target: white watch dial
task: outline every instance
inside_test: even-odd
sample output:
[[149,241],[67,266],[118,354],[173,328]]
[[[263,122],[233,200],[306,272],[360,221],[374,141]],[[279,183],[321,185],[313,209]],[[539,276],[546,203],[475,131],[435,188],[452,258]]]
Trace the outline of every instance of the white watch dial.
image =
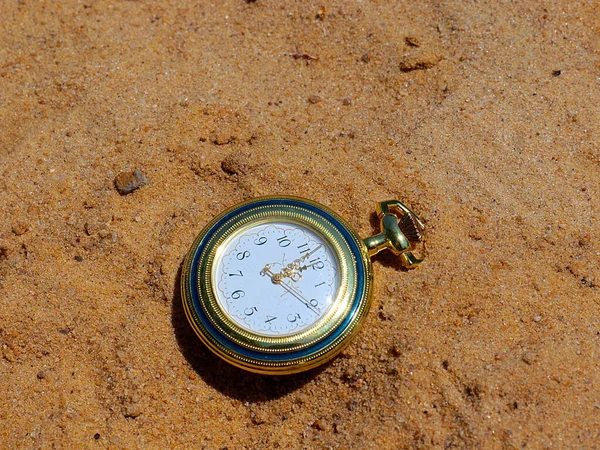
[[308,328],[326,314],[335,298],[340,284],[340,269],[332,249],[322,237],[311,229],[295,223],[274,222],[246,228],[228,240],[225,246],[216,256],[213,267],[213,284],[218,304],[234,323],[247,331],[269,336],[284,336],[298,333]]

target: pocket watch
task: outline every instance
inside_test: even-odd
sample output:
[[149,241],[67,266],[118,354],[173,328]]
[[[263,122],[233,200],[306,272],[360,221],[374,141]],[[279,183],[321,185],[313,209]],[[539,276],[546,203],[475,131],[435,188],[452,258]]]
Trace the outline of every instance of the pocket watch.
[[311,200],[288,196],[270,196],[249,200],[231,207],[214,218],[197,236],[184,261],[181,274],[181,292],[185,313],[194,331],[209,349],[228,362],[250,371],[265,374],[290,374],[310,369],[330,360],[344,348],[358,331],[370,307],[373,275],[371,257],[386,248],[398,256],[403,267],[412,268],[423,261],[412,252],[417,244],[424,241],[424,225],[414,213],[399,201],[392,200],[379,203],[376,209],[382,232],[363,240],[337,213]]

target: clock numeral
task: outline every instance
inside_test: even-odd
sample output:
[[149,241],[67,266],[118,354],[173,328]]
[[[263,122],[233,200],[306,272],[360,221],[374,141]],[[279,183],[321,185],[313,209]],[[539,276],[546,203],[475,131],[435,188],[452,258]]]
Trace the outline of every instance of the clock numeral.
[[256,307],[250,307],[252,308],[247,308],[244,310],[244,314],[247,316],[251,316],[252,315],[256,312],[258,311]]
[[309,261],[311,263],[313,270],[319,270],[324,268],[324,263],[319,259],[321,258],[317,257]]
[[254,242],[255,245],[259,246],[263,245],[267,242],[267,238],[263,236],[261,237],[260,237],[256,240]]
[[316,285],[315,284],[315,288],[325,284],[325,281],[324,281],[320,283]]
[[230,277],[235,276],[243,276],[243,274],[241,270],[238,270],[239,273],[232,273],[228,274]]
[[317,300],[313,298],[309,301],[310,305],[314,307],[318,306],[318,300]]
[[237,290],[233,292],[232,291],[231,297],[232,299],[236,299],[236,300],[240,298],[245,296],[245,292],[242,290]]
[[289,246],[291,244],[291,240],[285,236],[283,236],[277,239],[279,246],[284,248]]
[[265,320],[265,323],[269,323],[274,320],[278,318],[276,317],[267,315],[267,320]]
[[287,316],[287,320],[292,323],[296,322],[299,319],[301,319],[301,317],[299,313],[295,313],[297,314],[290,314]]
[[309,244],[307,243],[303,243],[305,244],[302,244],[297,247],[300,251],[300,253],[306,253],[310,251]]
[[238,260],[242,260],[250,256],[250,252],[248,251],[245,251],[237,253],[236,257]]

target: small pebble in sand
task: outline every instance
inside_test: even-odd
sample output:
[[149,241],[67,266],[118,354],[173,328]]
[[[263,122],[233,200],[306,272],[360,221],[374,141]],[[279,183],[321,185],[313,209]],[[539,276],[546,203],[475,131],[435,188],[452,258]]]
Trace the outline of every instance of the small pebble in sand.
[[226,145],[231,143],[235,141],[236,137],[230,133],[225,130],[213,133],[209,137],[209,141],[215,145]]
[[380,308],[378,312],[378,315],[379,319],[386,321],[392,320],[393,316],[392,314],[391,314],[380,306]]
[[399,67],[401,72],[410,72],[416,70],[424,70],[432,68],[441,61],[442,57],[443,56],[433,51],[421,51],[417,53],[410,53],[403,56],[399,62]]
[[100,229],[100,224],[95,221],[85,222],[84,227],[85,231],[88,236],[92,236],[98,234],[98,233]]
[[536,322],[540,322],[542,319],[543,318],[539,315],[537,315],[533,317],[533,321]]
[[308,97],[308,101],[312,104],[314,104],[318,103],[322,101],[322,99],[319,95],[313,94]]
[[250,413],[251,422],[255,425],[261,425],[267,422],[267,415],[263,412],[259,410],[251,410]]
[[521,357],[522,361],[528,365],[531,365],[537,362],[537,355],[534,353],[530,351],[526,351]]
[[367,53],[365,53],[361,55],[361,61],[364,63],[368,63],[370,60],[369,54]]
[[221,168],[227,175],[246,175],[253,171],[255,167],[255,160],[251,152],[245,151],[235,151],[226,156],[221,163]]
[[12,225],[12,231],[15,235],[19,236],[24,234],[29,230],[29,226],[26,222],[20,221]]
[[348,97],[343,99],[342,103],[344,106],[348,106],[352,104],[352,99]]
[[324,421],[320,419],[318,419],[313,422],[312,427],[320,431],[322,431],[326,429],[326,425]]
[[397,357],[401,356],[403,352],[403,347],[401,343],[395,343],[389,348],[389,352],[392,356]]
[[420,47],[421,45],[420,39],[416,37],[412,36],[406,36],[404,40],[406,45],[412,47]]
[[134,404],[127,405],[124,409],[123,413],[124,417],[134,419],[141,415],[142,414],[142,410],[140,406],[140,405],[134,403]]
[[144,186],[149,184],[149,181],[145,175],[137,169],[131,172],[122,172],[118,174],[114,181],[115,188],[116,188],[120,195],[126,195]]

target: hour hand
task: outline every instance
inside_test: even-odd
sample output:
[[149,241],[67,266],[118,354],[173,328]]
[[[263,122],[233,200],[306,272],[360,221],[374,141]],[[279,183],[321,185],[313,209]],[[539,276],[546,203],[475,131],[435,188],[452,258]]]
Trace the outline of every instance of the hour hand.
[[274,284],[281,284],[283,280],[284,276],[280,273],[275,274],[270,270],[271,266],[268,264],[260,271],[260,275],[263,276],[268,275],[271,280]]
[[322,247],[322,244],[319,244],[318,246],[309,252],[294,260],[287,265],[287,268],[293,269],[295,268],[297,269],[302,261],[303,261],[309,257],[317,251]]
[[301,266],[301,263],[312,255],[319,250],[323,246],[320,243],[316,248],[289,263],[282,272],[284,274],[290,278],[295,282],[299,281],[302,276],[300,272],[301,272],[307,268],[312,266],[312,264],[307,266],[308,265]]

